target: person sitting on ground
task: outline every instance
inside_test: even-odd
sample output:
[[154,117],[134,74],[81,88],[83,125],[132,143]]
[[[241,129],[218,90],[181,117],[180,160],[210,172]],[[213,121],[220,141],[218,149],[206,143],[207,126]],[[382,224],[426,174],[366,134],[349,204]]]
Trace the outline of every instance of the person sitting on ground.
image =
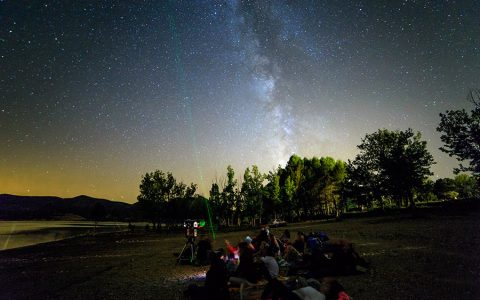
[[252,242],[253,242],[253,239],[249,236],[247,236],[244,240],[247,244],[250,249],[254,252],[256,251],[255,247]]
[[327,300],[351,300],[351,298],[346,292],[344,288],[337,280],[331,279],[324,279],[321,284],[321,286],[320,291],[325,294]]
[[267,246],[263,249],[262,253],[262,257],[259,259],[263,262],[268,273],[266,274],[267,280],[269,280],[273,278],[277,278],[279,274],[279,266],[274,256],[274,252],[272,248]]
[[270,233],[269,236],[269,245],[274,255],[274,257],[276,257],[280,255],[283,249],[282,248],[278,240],[273,233]]
[[253,252],[246,242],[240,242],[238,245],[239,263],[234,274],[230,279],[230,282],[236,283],[240,283],[245,280],[251,283],[256,283],[258,280],[258,274],[256,266],[255,267]]
[[306,286],[292,291],[292,292],[297,295],[299,299],[304,300],[324,300],[327,298],[322,293],[313,287],[309,285]]
[[287,229],[286,228],[280,238],[280,240],[284,246],[285,249],[286,247],[286,246],[290,244],[290,237],[291,239],[290,231]]
[[287,229],[285,229],[281,237],[280,236],[280,240],[282,240],[282,242],[288,242],[291,236],[290,231]]
[[261,246],[262,242],[270,243],[269,235],[269,231],[268,227],[263,227],[260,231],[259,233],[253,241],[254,242],[252,242],[255,249],[260,249],[260,244]]
[[287,245],[284,252],[284,259],[289,263],[295,262],[296,261],[302,258],[302,254],[292,245]]
[[273,289],[272,284],[272,280],[278,277],[279,273],[279,266],[275,258],[273,253],[272,248],[267,246],[262,251],[262,256],[260,259],[263,263],[264,270],[265,276],[268,281],[268,283],[264,289],[262,295],[262,299],[266,299],[271,293]]
[[[274,300],[282,299],[283,300],[325,300],[326,298],[324,294],[319,291],[320,284],[318,281],[310,279],[308,281],[304,278],[300,277],[294,280],[296,281],[289,287],[277,279],[272,279],[271,284],[272,291],[271,295],[271,299]],[[262,293],[262,300],[268,299],[266,295]]]
[[303,255],[305,251],[305,236],[302,231],[298,231],[297,234],[296,238],[292,245],[299,253]]
[[211,257],[210,252],[211,254],[212,248],[212,243],[207,233],[202,239],[198,241],[197,246],[197,250],[196,259],[198,264],[201,265],[205,265],[209,264],[209,260]]
[[219,250],[221,251],[211,252],[210,259],[211,262],[210,267],[206,274],[206,279],[204,287],[200,287],[195,284],[190,285],[184,295],[192,299],[201,300],[226,300],[230,299],[230,295],[228,289],[228,276],[226,268],[225,263],[222,258],[223,250]]

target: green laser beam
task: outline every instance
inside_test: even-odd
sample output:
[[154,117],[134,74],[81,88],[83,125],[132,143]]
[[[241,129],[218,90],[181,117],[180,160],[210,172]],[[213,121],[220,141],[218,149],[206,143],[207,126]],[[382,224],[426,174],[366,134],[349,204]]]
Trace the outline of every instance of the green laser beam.
[[[185,69],[181,57],[181,42],[177,30],[174,11],[171,7],[175,2],[169,0],[166,6],[168,10],[166,14],[168,19],[169,29],[174,44],[175,62],[177,72],[177,82],[179,83],[181,92],[181,98],[183,99],[184,107],[188,119],[189,125],[190,138],[192,146],[198,175],[199,175],[201,187],[204,187],[204,180],[198,157],[197,144],[195,128],[193,124],[192,109],[191,96],[190,98],[186,83]],[[207,199],[206,204],[210,227],[214,241],[216,237],[215,232],[213,228],[212,213]]]
[[181,54],[181,49],[182,47],[176,25],[175,17],[174,13],[176,12],[170,6],[174,4],[174,1],[169,1],[166,6],[168,7],[168,11],[166,13],[169,25],[169,30],[174,44],[175,62],[177,72],[177,81],[180,85],[181,95],[180,95],[183,100],[183,106],[185,110],[189,125],[190,138],[196,165],[197,173],[200,179],[200,183],[203,188],[204,186],[204,179],[202,171],[200,167],[200,161],[197,149],[197,138],[195,127],[193,123],[192,110],[192,101],[186,83],[186,78],[184,65],[182,61]]
[[207,212],[209,220],[210,229],[212,233],[213,240],[217,239],[216,238],[216,234],[213,227],[212,214],[210,206],[208,202],[208,199],[205,198],[206,208],[207,206]]

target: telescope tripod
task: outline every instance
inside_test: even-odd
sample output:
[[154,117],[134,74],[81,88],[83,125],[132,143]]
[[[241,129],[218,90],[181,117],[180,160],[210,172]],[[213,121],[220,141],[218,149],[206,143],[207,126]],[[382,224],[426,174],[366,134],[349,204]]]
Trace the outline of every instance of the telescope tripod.
[[192,264],[195,258],[195,245],[194,240],[196,239],[192,237],[188,237],[186,242],[182,250],[177,258],[176,264],[179,264],[180,262],[187,261]]

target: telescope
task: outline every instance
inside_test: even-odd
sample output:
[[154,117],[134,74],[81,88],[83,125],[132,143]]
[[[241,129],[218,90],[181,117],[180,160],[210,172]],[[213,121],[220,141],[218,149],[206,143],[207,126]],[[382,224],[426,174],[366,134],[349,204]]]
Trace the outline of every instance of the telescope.
[[182,250],[177,258],[177,264],[183,261],[188,261],[192,264],[195,257],[196,248],[195,244],[195,240],[198,235],[198,230],[205,226],[205,220],[188,219],[184,221],[183,225],[185,229],[185,235],[187,240]]

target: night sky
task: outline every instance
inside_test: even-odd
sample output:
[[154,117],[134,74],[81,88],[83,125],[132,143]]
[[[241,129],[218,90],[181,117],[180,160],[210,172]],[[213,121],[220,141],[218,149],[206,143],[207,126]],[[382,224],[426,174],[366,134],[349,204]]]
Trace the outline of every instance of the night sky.
[[435,129],[440,120],[438,114],[448,109],[472,108],[466,97],[470,88],[480,87],[480,1],[117,1],[10,1],[0,0],[0,192],[23,195],[52,195],[68,197],[82,194],[135,203],[142,174],[158,169],[172,172],[178,180],[197,183],[202,194],[207,195],[212,182],[225,176],[227,165],[231,164],[240,178],[248,165],[257,164],[264,173],[285,162],[293,152],[301,156],[329,156],[345,160],[354,158],[362,137],[381,128],[421,131],[437,163],[432,169],[437,177],[451,177],[457,162],[437,149],[442,144]]

